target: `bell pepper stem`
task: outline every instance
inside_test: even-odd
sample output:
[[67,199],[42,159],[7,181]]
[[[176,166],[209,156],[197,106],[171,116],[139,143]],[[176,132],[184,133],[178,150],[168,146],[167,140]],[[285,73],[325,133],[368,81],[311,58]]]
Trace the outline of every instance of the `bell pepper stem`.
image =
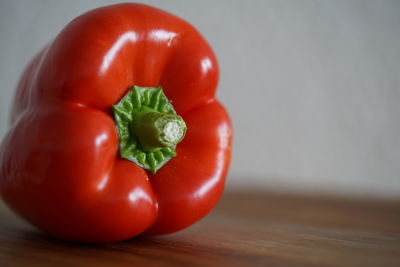
[[171,114],[164,114],[147,107],[142,107],[142,110],[134,115],[131,125],[131,130],[134,136],[137,138],[140,145],[145,152],[153,152],[165,147],[170,147],[174,146],[182,140],[186,131],[186,125],[183,119],[179,115]]
[[161,87],[148,87],[132,86],[130,90],[124,95],[116,105],[113,105],[114,117],[119,139],[119,151],[121,157],[137,164],[145,169],[155,173],[171,159],[176,156],[176,145],[184,138],[187,128],[183,118],[177,115],[171,103],[165,95]]

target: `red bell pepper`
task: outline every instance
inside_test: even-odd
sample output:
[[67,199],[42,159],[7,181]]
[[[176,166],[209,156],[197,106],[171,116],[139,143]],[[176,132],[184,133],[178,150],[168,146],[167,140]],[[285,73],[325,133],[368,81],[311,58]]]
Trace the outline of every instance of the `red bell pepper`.
[[145,5],[128,3],[99,8],[81,15],[68,24],[52,42],[35,57],[25,71],[19,83],[11,115],[11,126],[2,143],[0,150],[0,193],[5,202],[17,213],[37,227],[61,239],[83,242],[109,242],[127,239],[140,234],[155,235],[174,232],[189,226],[203,217],[212,209],[222,194],[231,152],[231,125],[228,114],[215,97],[218,75],[217,62],[212,50],[196,29],[181,19],[163,11]]

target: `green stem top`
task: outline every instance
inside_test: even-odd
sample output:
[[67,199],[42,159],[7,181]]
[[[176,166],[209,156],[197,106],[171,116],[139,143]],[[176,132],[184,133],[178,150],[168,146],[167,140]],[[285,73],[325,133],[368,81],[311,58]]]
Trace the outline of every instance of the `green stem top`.
[[161,87],[145,87],[133,86],[129,92],[113,107],[119,138],[119,149],[121,157],[127,159],[152,172],[155,173],[168,161],[176,155],[175,149],[177,144],[183,139],[187,129],[184,121],[175,111],[163,92]]

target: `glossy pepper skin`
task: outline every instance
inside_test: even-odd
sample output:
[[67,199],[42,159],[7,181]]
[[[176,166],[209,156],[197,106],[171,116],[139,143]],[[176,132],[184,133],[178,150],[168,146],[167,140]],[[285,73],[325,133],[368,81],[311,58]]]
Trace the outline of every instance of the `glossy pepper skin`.
[[[110,242],[128,239],[138,235],[154,235],[170,233],[186,228],[206,215],[214,206],[222,194],[231,152],[231,124],[227,112],[214,97],[219,74],[216,59],[210,47],[196,29],[183,20],[163,11],[145,5],[128,3],[99,8],[81,15],[68,24],[52,42],[35,57],[25,71],[19,83],[11,115],[11,126],[0,147],[0,192],[3,199],[14,211],[37,227],[54,236],[66,240],[82,242]],[[163,86],[165,93],[172,103],[177,113],[183,117],[188,127],[185,139],[177,145],[177,155],[153,175],[130,161],[120,158],[118,152],[118,137],[111,107],[123,97],[131,85],[148,86]]]

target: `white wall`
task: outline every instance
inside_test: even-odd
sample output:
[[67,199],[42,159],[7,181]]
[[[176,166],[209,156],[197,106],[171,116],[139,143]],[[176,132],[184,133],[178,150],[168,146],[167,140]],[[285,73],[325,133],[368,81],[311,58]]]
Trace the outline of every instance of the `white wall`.
[[[331,192],[345,194],[370,194],[390,196],[400,196],[400,11],[400,1],[169,1],[142,1],[161,8],[187,19],[200,30],[213,46],[220,61],[221,75],[219,96],[231,112],[235,130],[235,144],[229,186],[260,187],[280,189]],[[46,43],[57,34],[67,22],[84,11],[118,1],[42,1],[0,0],[0,136],[5,134],[7,126],[7,115],[17,80],[28,60]]]

